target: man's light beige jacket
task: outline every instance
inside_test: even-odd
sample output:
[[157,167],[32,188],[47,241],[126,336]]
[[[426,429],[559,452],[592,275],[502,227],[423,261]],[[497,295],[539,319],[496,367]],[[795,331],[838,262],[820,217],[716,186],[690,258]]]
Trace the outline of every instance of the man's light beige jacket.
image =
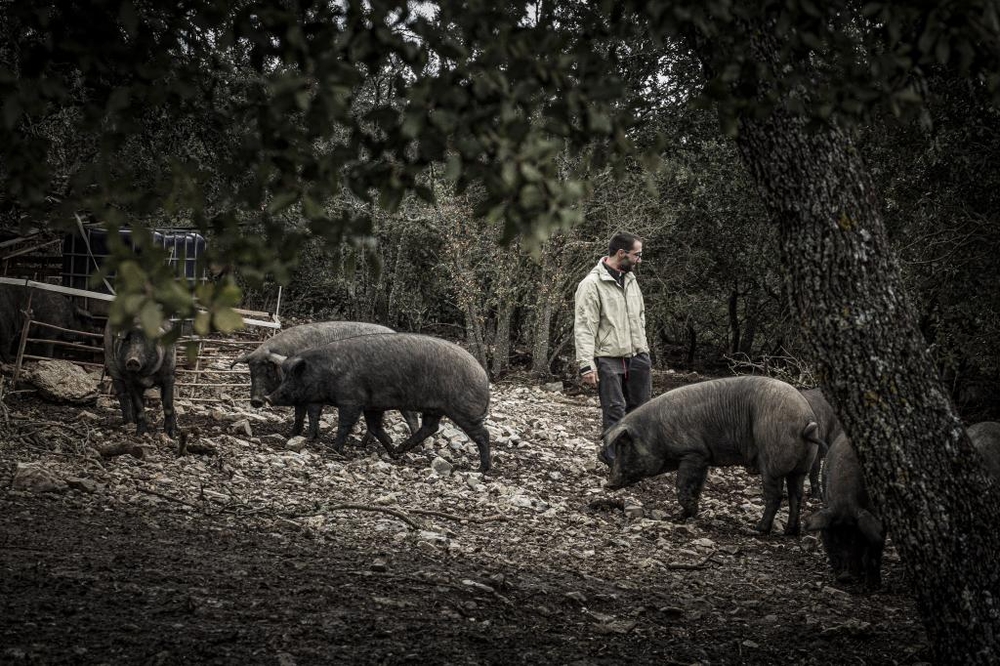
[[645,311],[643,298],[635,274],[626,272],[623,289],[603,265],[603,258],[579,284],[575,296],[575,323],[574,330],[577,362],[581,372],[588,369],[595,370],[594,357],[630,357],[649,350],[645,330]]

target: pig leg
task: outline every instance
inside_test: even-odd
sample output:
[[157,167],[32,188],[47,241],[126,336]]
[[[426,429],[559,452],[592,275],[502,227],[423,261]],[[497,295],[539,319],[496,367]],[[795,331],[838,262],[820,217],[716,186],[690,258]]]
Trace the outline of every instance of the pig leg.
[[306,405],[302,404],[296,404],[294,407],[294,413],[293,428],[291,434],[292,438],[301,435],[306,413]]
[[320,403],[311,403],[304,406],[296,406],[296,419],[298,424],[298,428],[293,430],[293,436],[301,435],[303,416],[300,416],[299,409],[301,408],[304,415],[308,414],[309,422],[309,430],[308,439],[315,440],[319,438],[319,423],[323,405]]
[[790,474],[786,478],[789,506],[789,516],[784,533],[786,536],[797,536],[800,532],[800,513],[802,501],[804,494],[804,484],[805,474]]
[[674,517],[680,521],[697,515],[700,495],[707,476],[708,466],[702,459],[684,458],[680,463],[677,470],[676,483],[678,501],[681,507],[681,512]]
[[810,487],[810,496],[822,500],[823,498],[823,489],[820,483],[820,474],[822,459],[817,453],[809,473]]
[[123,423],[127,425],[135,422],[135,418],[134,407],[132,403],[131,395],[124,382],[121,378],[112,377],[112,381],[113,389],[119,401],[123,418]]
[[361,416],[362,412],[361,408],[354,406],[339,405],[338,410],[338,428],[333,447],[336,452],[342,453],[345,444],[351,431]]
[[774,518],[780,506],[782,497],[783,485],[783,478],[764,473],[762,476],[763,492],[765,503],[765,507],[764,514],[755,529],[763,534],[768,534],[771,530]]
[[437,431],[439,423],[442,417],[441,414],[425,412],[421,426],[413,435],[402,444],[396,448],[394,457],[397,457],[411,450]]
[[148,429],[148,420],[145,411],[145,403],[144,388],[137,383],[131,383],[128,388],[134,412],[135,420],[137,425],[136,434],[141,435],[145,434]]
[[164,381],[161,387],[161,400],[164,416],[164,430],[169,437],[175,438],[177,434],[176,415],[174,407],[174,380],[172,376]]
[[483,473],[487,472],[491,466],[490,454],[489,433],[481,422],[471,425],[459,423],[459,427],[476,443],[480,459],[480,467],[479,471]]
[[384,429],[383,424],[384,411],[376,410],[364,410],[364,417],[368,431],[365,436],[374,436],[384,447],[391,457],[395,452],[391,437]]
[[411,434],[416,433],[420,426],[419,415],[417,412],[407,411],[402,411],[401,413],[406,423]]

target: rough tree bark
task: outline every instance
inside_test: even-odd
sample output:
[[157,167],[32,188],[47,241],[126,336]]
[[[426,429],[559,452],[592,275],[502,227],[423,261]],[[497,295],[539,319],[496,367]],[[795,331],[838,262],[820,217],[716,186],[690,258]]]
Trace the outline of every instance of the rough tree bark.
[[[886,522],[913,586],[922,618],[934,645],[936,663],[1000,663],[1000,507],[993,482],[988,478],[939,379],[888,241],[871,176],[844,131],[831,124],[818,129],[802,118],[780,108],[764,118],[742,117],[739,126],[738,146],[770,215],[780,228],[781,255],[794,312],[803,326],[813,361],[856,448],[873,501]],[[763,41],[755,49],[758,62],[766,62],[777,49]]]
[[493,347],[493,356],[491,362],[491,374],[495,377],[508,370],[510,365],[510,352],[511,322],[514,310],[514,300],[505,300],[500,303],[496,316],[496,329]]

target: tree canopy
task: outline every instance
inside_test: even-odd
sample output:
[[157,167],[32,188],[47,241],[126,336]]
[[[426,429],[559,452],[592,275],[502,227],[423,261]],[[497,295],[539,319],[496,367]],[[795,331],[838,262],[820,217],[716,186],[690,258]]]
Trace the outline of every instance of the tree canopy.
[[[801,90],[796,103],[815,118],[864,117],[881,107],[900,113],[921,102],[927,69],[946,66],[992,95],[997,92],[996,11],[992,3],[911,7],[890,3],[807,2],[531,3],[446,2],[415,5],[397,1],[268,3],[195,0],[168,7],[130,0],[100,2],[8,3],[4,8],[1,81],[4,223],[62,225],[81,212],[111,227],[192,224],[217,238],[207,261],[236,265],[251,281],[270,274],[285,282],[302,240],[312,237],[365,249],[372,242],[372,206],[395,212],[408,192],[434,202],[428,170],[440,169],[457,192],[479,185],[473,212],[500,226],[504,242],[521,235],[530,249],[554,231],[579,224],[590,175],[610,164],[621,175],[636,156],[653,166],[663,154],[658,136],[642,124],[672,96],[718,105],[723,127],[732,132],[739,113],[764,114],[784,90]],[[109,268],[122,264],[120,317],[161,305],[165,314],[194,315],[190,296],[160,285],[155,251],[136,258],[122,251]],[[714,44],[706,78],[679,90],[680,70],[662,71],[666,53],[685,49],[685,37]],[[766,16],[784,66],[778,78],[750,57],[745,25]],[[203,287],[198,300],[216,318],[199,320],[199,329],[230,328],[234,320],[224,313],[239,297],[233,289]],[[584,157],[569,169],[555,158],[566,151]]]

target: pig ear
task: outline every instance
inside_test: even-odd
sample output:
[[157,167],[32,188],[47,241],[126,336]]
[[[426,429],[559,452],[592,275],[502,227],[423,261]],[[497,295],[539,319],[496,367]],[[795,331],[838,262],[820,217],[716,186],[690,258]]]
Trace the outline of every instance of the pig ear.
[[828,528],[832,522],[830,512],[826,509],[822,509],[807,517],[803,522],[804,528],[808,531],[816,531]]
[[287,370],[287,374],[292,377],[297,377],[302,375],[306,368],[306,363],[305,359],[300,357],[292,360]]
[[612,449],[617,456],[622,447],[629,445],[632,441],[632,437],[627,427],[622,426],[608,433],[607,447]]
[[878,543],[883,540],[885,532],[881,521],[867,510],[861,510],[858,515],[858,527],[865,539],[871,543]]
[[248,363],[251,354],[246,354],[238,358],[233,361],[230,366],[231,370],[236,364],[244,363]]
[[288,357],[272,352],[268,352],[266,359],[271,362],[280,367]]

